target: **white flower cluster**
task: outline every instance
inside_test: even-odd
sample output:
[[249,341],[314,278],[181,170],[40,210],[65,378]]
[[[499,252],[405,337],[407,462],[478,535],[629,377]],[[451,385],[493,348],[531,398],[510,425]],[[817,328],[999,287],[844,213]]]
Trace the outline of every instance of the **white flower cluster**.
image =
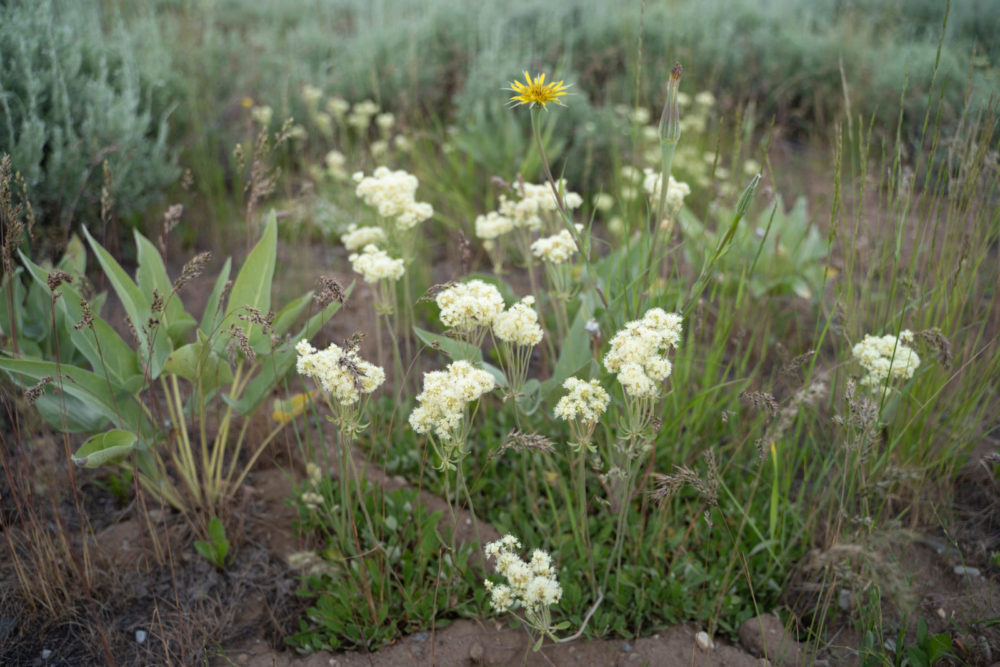
[[354,349],[344,350],[335,344],[331,344],[326,350],[318,351],[305,339],[297,344],[297,370],[301,375],[318,380],[322,388],[340,405],[349,406],[358,402],[362,393],[370,394],[384,382],[385,376],[383,369],[360,358]]
[[909,346],[913,343],[913,332],[904,329],[899,336],[887,335],[879,337],[866,334],[862,342],[855,345],[852,350],[853,356],[869,374],[860,381],[862,385],[875,387],[885,383],[889,379],[899,379],[904,380],[912,378],[920,363],[919,355]]
[[646,312],[642,319],[630,322],[612,338],[609,351],[603,361],[608,371],[616,373],[619,381],[628,395],[637,398],[653,398],[659,394],[659,384],[671,374],[672,365],[665,355],[668,348],[678,346],[682,331],[682,317],[674,312],[669,314],[660,308],[654,308]]
[[493,333],[499,340],[518,345],[529,346],[534,346],[541,342],[544,333],[538,322],[538,315],[533,307],[535,300],[533,296],[527,296],[507,310],[499,313],[493,319]]
[[[531,245],[532,254],[542,260],[554,264],[560,264],[570,259],[577,249],[576,243],[568,230],[564,229],[556,235],[541,238],[535,241]],[[578,232],[582,232],[583,226],[579,224],[575,225]]]
[[387,219],[394,219],[396,227],[401,230],[411,229],[419,223],[430,218],[433,214],[433,208],[429,203],[415,201],[415,194],[419,183],[416,177],[403,170],[393,171],[384,166],[380,166],[374,171],[372,176],[365,177],[362,172],[355,173],[353,177],[357,183],[356,194],[367,204],[375,208],[380,216]]
[[[546,214],[555,213],[559,208],[551,187],[548,183],[534,184],[517,182],[513,187],[520,199],[513,200],[504,195],[500,196],[498,210],[476,219],[476,233],[479,238],[486,240],[492,240],[516,228],[523,228],[536,233],[543,229]],[[584,201],[578,193],[566,191],[566,183],[563,179],[556,184],[562,194],[564,207],[569,211],[579,208]]]
[[404,260],[391,258],[386,251],[378,249],[375,245],[369,244],[364,247],[361,253],[355,253],[349,256],[354,271],[362,275],[365,282],[370,283],[376,283],[382,280],[397,280],[404,275]]
[[607,409],[610,399],[609,395],[596,379],[585,381],[575,377],[570,377],[561,386],[570,392],[559,400],[554,411],[555,416],[566,421],[577,421],[587,424],[594,424]]
[[[668,182],[668,188],[665,203],[668,212],[676,212],[683,206],[684,198],[692,192],[687,183],[677,181],[670,175]],[[655,172],[647,167],[644,171],[643,187],[653,202],[659,201],[662,178],[660,172]]]
[[496,382],[491,374],[478,368],[466,361],[455,361],[449,365],[445,371],[435,371],[424,374],[423,391],[417,395],[418,407],[410,414],[409,423],[415,432],[419,434],[432,433],[443,442],[452,442],[459,430],[467,405],[493,389]]
[[472,332],[480,328],[489,327],[496,316],[504,310],[503,298],[495,286],[480,280],[473,280],[458,284],[441,291],[436,297],[435,301],[441,310],[440,315],[442,323],[446,326],[465,332]]
[[376,245],[385,242],[387,238],[385,232],[379,227],[359,227],[353,223],[348,228],[347,232],[342,235],[341,240],[347,250],[353,252],[368,245],[374,244]]
[[493,240],[503,235],[508,233],[514,229],[514,220],[496,211],[492,211],[487,214],[477,216],[475,223],[475,231],[478,238],[485,240]]
[[330,150],[325,157],[325,163],[327,171],[330,177],[337,179],[345,178],[347,174],[345,169],[346,165],[346,158],[340,151],[334,150]]
[[562,595],[562,589],[556,578],[556,574],[549,554],[539,549],[533,551],[530,562],[524,562],[515,551],[521,547],[520,540],[509,534],[485,546],[486,559],[495,558],[497,572],[508,580],[508,584],[495,584],[488,579],[484,581],[484,586],[491,595],[491,605],[495,611],[501,613],[522,607],[536,613],[559,602]]

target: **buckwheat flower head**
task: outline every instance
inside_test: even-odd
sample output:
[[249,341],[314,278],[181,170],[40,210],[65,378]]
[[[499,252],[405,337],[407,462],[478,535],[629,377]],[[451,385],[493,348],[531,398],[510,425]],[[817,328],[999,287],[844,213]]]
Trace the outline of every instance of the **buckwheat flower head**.
[[599,193],[593,197],[593,205],[595,209],[604,212],[610,211],[614,204],[614,200],[613,196],[607,193]]
[[343,117],[350,108],[350,103],[339,97],[332,97],[327,101],[326,108],[329,113],[338,119]]
[[[677,181],[670,175],[668,182],[668,188],[666,198],[667,211],[677,211],[683,206],[684,198],[691,193],[691,189],[687,183]],[[652,200],[656,201],[659,199],[662,180],[661,174],[647,167],[644,171],[643,187]]]
[[611,397],[595,378],[588,382],[575,377],[570,377],[561,386],[570,392],[557,402],[554,413],[557,418],[567,421],[578,421],[588,424],[597,422],[607,409]]
[[919,356],[910,346],[913,342],[913,333],[909,330],[902,330],[899,336],[887,335],[879,337],[866,334],[861,342],[855,345],[852,350],[853,356],[868,373],[859,383],[865,386],[876,387],[883,384],[888,380],[906,380],[911,378],[920,364]]
[[496,316],[504,310],[503,298],[495,286],[480,280],[473,280],[458,284],[441,291],[434,299],[441,310],[440,317],[445,326],[466,332],[490,326]]
[[495,584],[488,579],[484,581],[484,587],[491,594],[490,603],[492,608],[499,613],[504,613],[512,608],[516,601],[513,592],[509,586],[502,584]]
[[354,271],[362,275],[365,283],[374,283],[384,280],[397,280],[404,275],[404,260],[391,258],[386,251],[378,249],[375,245],[369,244],[364,247],[361,253],[355,253],[349,256]]
[[419,223],[430,218],[433,214],[433,207],[428,203],[415,201],[415,194],[419,183],[416,177],[403,170],[393,171],[381,165],[374,171],[372,176],[366,177],[360,173],[353,175],[357,182],[356,193],[365,203],[375,208],[381,217],[394,220],[397,228],[402,230],[410,229]]
[[384,382],[385,376],[383,369],[362,359],[354,349],[345,350],[332,343],[326,350],[318,351],[306,340],[302,340],[296,345],[297,359],[297,370],[301,375],[316,379],[322,388],[337,403],[343,406],[349,406],[358,402],[363,394],[370,394]]
[[263,127],[267,128],[270,124],[273,116],[273,111],[271,107],[266,105],[256,106],[251,109],[251,116],[254,121]]
[[457,438],[468,404],[495,388],[495,380],[491,374],[478,368],[466,361],[457,361],[450,364],[445,371],[433,371],[424,374],[423,390],[416,398],[419,404],[410,415],[409,422],[414,431],[419,434],[431,434],[445,442],[451,442]]
[[302,97],[305,103],[310,106],[315,105],[322,96],[322,90],[314,85],[306,84],[302,90]]
[[533,346],[542,341],[543,331],[538,322],[538,314],[532,306],[536,302],[533,296],[527,296],[507,310],[497,314],[493,320],[493,333],[500,340],[518,345]]
[[672,367],[666,356],[668,349],[679,344],[682,331],[682,317],[675,313],[667,313],[658,307],[648,311],[642,319],[630,322],[612,338],[609,351],[605,356],[603,362],[608,371],[617,373],[619,381],[628,395],[635,397],[655,397],[659,391],[659,384],[670,375]]
[[555,577],[556,572],[548,553],[539,549],[533,550],[531,562],[526,562],[516,553],[521,545],[517,539],[510,535],[506,535],[500,540],[487,544],[485,548],[486,558],[496,560],[496,572],[507,579],[507,585],[493,583],[488,580],[483,584],[491,594],[491,604],[497,612],[503,612],[521,607],[533,612],[538,612],[559,602],[562,594],[562,589]]
[[339,178],[344,178],[346,175],[345,167],[346,163],[346,158],[340,151],[334,150],[330,150],[325,157],[325,163],[327,171],[332,177]]
[[495,239],[513,230],[514,228],[514,221],[510,218],[503,215],[496,211],[492,211],[485,215],[478,215],[475,222],[475,231],[478,238],[485,240],[490,240]]
[[[564,229],[557,234],[549,237],[540,238],[531,244],[532,254],[542,260],[557,265],[569,260],[576,251],[577,247],[573,237],[568,230]],[[583,225],[576,224],[576,228],[578,232],[583,230]]]
[[347,232],[341,237],[341,241],[347,250],[352,252],[369,245],[377,245],[386,241],[386,233],[379,227],[359,227],[353,223],[348,228]]

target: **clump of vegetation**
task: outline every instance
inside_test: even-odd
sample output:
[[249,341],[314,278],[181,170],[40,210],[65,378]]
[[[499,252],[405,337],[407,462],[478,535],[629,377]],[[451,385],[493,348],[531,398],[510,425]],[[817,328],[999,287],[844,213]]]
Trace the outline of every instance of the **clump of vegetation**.
[[[978,100],[975,67],[961,113],[953,116],[948,52],[940,45],[915,118],[910,95],[900,96],[894,124],[887,127],[853,86],[849,71],[876,49],[837,67],[835,91],[791,80],[779,103],[750,86],[759,106],[732,103],[746,88],[703,85],[727,81],[722,63],[691,93],[682,67],[649,69],[644,57],[665,47],[646,29],[660,9],[631,18],[642,48],[635,59],[573,77],[580,53],[565,57],[559,77],[529,69],[508,85],[485,47],[476,51],[456,109],[413,112],[404,95],[433,85],[422,68],[408,79],[391,67],[373,91],[360,75],[347,95],[335,80],[394,53],[377,33],[366,56],[333,73],[306,78],[310,61],[268,98],[269,73],[231,102],[234,168],[202,154],[201,176],[227,173],[240,187],[202,181],[215,212],[241,210],[224,229],[246,256],[231,282],[229,262],[203,287],[207,300],[196,320],[180,302],[209,261],[200,254],[169,280],[165,233],[157,245],[135,232],[136,278],[87,229],[82,232],[101,269],[86,271],[84,242],[73,240],[55,268],[34,260],[21,244],[32,226],[27,193],[5,161],[0,201],[5,222],[1,369],[49,424],[63,432],[66,461],[89,468],[113,463],[131,481],[139,515],[193,527],[181,539],[152,540],[156,567],[176,573],[175,547],[203,556],[192,560],[217,577],[251,556],[242,528],[260,502],[255,467],[269,458],[286,484],[298,543],[278,563],[305,603],[281,634],[296,650],[377,649],[460,618],[502,615],[526,632],[525,655],[584,637],[633,637],[685,621],[714,638],[736,640],[746,620],[775,611],[817,657],[835,628],[854,626],[864,660],[931,664],[942,658],[976,659],[962,632],[990,633],[972,621],[945,620],[914,607],[893,555],[915,547],[914,532],[950,532],[949,499],[969,453],[998,423],[993,379],[1000,374],[996,205],[1000,175],[996,104]],[[772,144],[799,122],[829,134],[822,186],[801,195],[779,175]],[[358,275],[354,290],[327,276],[318,289],[272,313],[272,291],[309,263],[311,252],[340,277]],[[52,592],[75,585],[96,596],[89,579],[74,574],[40,590],[21,556],[17,576],[24,596],[58,610]],[[56,572],[89,544],[84,526],[34,548]],[[526,3],[515,12],[526,44],[550,31],[540,19],[563,12]],[[820,42],[853,26],[853,9],[821,6]],[[608,37],[569,20],[554,53]],[[801,11],[779,20],[765,11],[747,24],[747,35],[799,25]],[[829,64],[826,44],[803,61],[804,73]],[[113,312],[93,284],[109,284],[121,308]],[[762,135],[757,118],[777,109],[777,129]],[[736,43],[717,7],[702,12]],[[754,86],[777,76],[770,65],[748,58],[762,68]],[[225,35],[238,12],[205,29]],[[32,514],[21,522],[44,537],[43,520]],[[969,557],[990,568],[990,549]],[[191,16],[159,9],[182,23]]]

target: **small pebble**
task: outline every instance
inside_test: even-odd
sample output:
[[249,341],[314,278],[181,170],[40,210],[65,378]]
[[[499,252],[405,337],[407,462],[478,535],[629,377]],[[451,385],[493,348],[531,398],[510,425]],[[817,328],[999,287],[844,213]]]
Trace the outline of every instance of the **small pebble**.
[[481,643],[475,641],[470,648],[469,657],[473,664],[478,664],[482,663],[485,655],[485,650]]
[[142,644],[147,639],[148,633],[143,630],[137,630],[135,633],[135,638],[138,643]]
[[626,642],[620,647],[622,651],[627,653],[632,651],[633,649],[632,645],[630,643]]
[[48,649],[43,649],[41,653],[42,660],[48,660],[51,655],[52,655],[52,651]]
[[710,636],[704,631],[700,631],[695,636],[696,643],[701,650],[705,651],[709,651],[713,649],[714,645]]
[[845,589],[841,589],[838,595],[838,607],[844,611],[849,611],[852,606],[852,594],[850,590]]
[[961,576],[965,575],[966,576],[978,577],[981,574],[978,568],[959,565],[960,566],[955,566],[954,571],[955,574]]
[[947,615],[944,609],[942,608],[938,608],[936,612],[939,617],[943,619],[946,619]]
[[429,634],[426,632],[418,632],[413,635],[413,640],[417,642],[424,642],[429,638]]

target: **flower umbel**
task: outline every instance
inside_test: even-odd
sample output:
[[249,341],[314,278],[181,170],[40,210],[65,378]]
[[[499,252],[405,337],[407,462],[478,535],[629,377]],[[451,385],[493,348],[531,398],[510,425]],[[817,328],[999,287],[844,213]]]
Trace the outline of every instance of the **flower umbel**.
[[562,104],[558,98],[567,95],[563,81],[545,83],[546,73],[539,73],[533,80],[528,71],[524,71],[525,82],[517,81],[511,82],[509,90],[517,94],[510,98],[509,103],[513,106],[528,105],[532,108],[539,104],[544,110],[549,102],[554,102],[558,104]]

